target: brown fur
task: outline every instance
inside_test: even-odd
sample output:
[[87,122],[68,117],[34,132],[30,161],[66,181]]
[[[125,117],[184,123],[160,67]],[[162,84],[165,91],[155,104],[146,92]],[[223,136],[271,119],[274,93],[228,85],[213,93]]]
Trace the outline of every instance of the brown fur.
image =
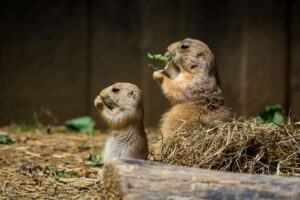
[[165,56],[171,56],[172,60],[168,62],[168,67],[166,71],[162,73],[157,71],[153,73],[153,77],[159,84],[163,92],[173,106],[168,112],[163,115],[161,129],[164,138],[168,137],[177,129],[191,122],[196,122],[205,125],[213,124],[217,120],[227,120],[230,116],[230,112],[224,105],[224,100],[221,88],[217,78],[214,56],[213,54],[207,45],[198,40],[190,39],[186,39],[170,45]]
[[99,112],[110,128],[110,134],[106,142],[104,153],[104,161],[113,157],[122,157],[142,159],[147,159],[148,155],[148,146],[143,121],[143,109],[142,94],[138,87],[129,83],[117,83],[102,90],[95,100],[94,103]]

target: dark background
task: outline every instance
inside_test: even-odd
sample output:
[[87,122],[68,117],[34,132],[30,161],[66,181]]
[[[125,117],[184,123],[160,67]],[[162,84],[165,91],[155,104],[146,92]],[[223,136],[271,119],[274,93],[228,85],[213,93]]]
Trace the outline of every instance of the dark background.
[[144,92],[144,102],[147,126],[156,126],[161,116],[168,108],[168,103],[157,85],[152,79],[152,72],[147,66],[149,60],[146,56],[147,52],[163,54],[170,43],[189,37],[201,40],[210,46],[215,55],[220,78],[224,92],[226,104],[234,110],[237,115],[250,116],[257,114],[266,105],[281,104],[288,113],[291,107],[291,116],[297,121],[300,117],[300,0],[240,0],[190,0],[186,1],[172,0],[162,1],[130,0],[107,1],[97,0],[19,0],[0,0],[0,125],[16,122],[26,122],[32,118],[34,113],[50,110],[59,121],[90,114],[100,125],[100,120],[92,102],[99,91],[115,82],[125,81],[137,84]]

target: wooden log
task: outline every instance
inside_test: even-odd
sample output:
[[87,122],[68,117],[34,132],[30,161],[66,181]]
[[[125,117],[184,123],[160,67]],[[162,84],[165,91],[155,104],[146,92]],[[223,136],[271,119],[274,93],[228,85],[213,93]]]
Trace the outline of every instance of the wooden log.
[[161,164],[156,162],[128,159],[112,159],[105,163],[104,172],[104,184],[106,199],[129,199],[127,200],[139,199],[207,199],[211,200],[216,199],[236,200],[257,199],[278,199],[282,200],[287,199],[300,199],[300,178],[292,177],[285,177],[258,175],[242,174],[237,173],[221,172],[211,170],[194,168],[181,167]]

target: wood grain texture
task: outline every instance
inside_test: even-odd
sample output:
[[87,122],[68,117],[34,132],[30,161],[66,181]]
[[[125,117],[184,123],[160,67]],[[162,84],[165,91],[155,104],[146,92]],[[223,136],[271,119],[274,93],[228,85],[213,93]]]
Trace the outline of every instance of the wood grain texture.
[[285,84],[286,50],[286,3],[287,2],[278,0],[276,1],[263,1],[256,0],[252,1],[247,1],[247,19],[244,25],[246,28],[247,56],[246,69],[247,79],[245,85],[246,98],[244,98],[243,104],[246,109],[245,116],[251,116],[255,115],[264,108],[264,106],[276,104],[280,104],[284,107],[285,99]]
[[139,58],[142,56],[139,51],[140,35],[140,29],[138,5],[136,0],[128,2],[124,1],[108,1],[100,0],[100,1],[92,0],[92,40],[91,49],[92,53],[91,58],[91,89],[90,94],[92,100],[90,104],[91,115],[97,120],[97,123],[101,124],[102,120],[99,120],[99,115],[92,102],[101,90],[117,82],[129,82],[135,84],[140,88],[141,76],[140,77],[141,71],[144,66],[141,66]]
[[[95,0],[81,1],[75,0],[57,1],[34,0],[22,1],[12,0],[10,1],[0,1],[0,108],[1,112],[0,123],[2,125],[32,117],[33,112],[44,106],[52,111],[62,123],[66,119],[88,114],[95,118],[100,128],[101,121],[96,110],[93,106],[92,101],[101,89],[115,82],[122,81],[135,83],[144,91],[145,123],[148,127],[157,126],[162,115],[169,106],[159,87],[152,79],[152,72],[146,65],[151,61],[146,57],[146,52],[163,54],[170,43],[189,37],[201,40],[209,46],[215,55],[217,66],[225,97],[225,104],[232,108],[236,115],[254,116],[266,105],[279,104],[292,108],[291,116],[300,121],[300,80],[299,59],[300,49],[299,34],[300,10],[299,1],[268,0],[264,1],[254,0],[237,1],[233,0],[216,1],[206,0],[196,0],[182,1],[178,0],[154,1],[141,0],[127,1],[113,1]],[[290,68],[290,77],[285,72],[288,64]],[[288,23],[289,13],[292,19]],[[290,26],[290,34],[286,31]]]
[[1,43],[0,48],[0,109],[2,114],[0,117],[0,124],[5,124],[11,122],[23,122],[32,117],[34,111],[38,112],[42,106],[52,111],[55,116],[58,116],[61,121],[85,114],[85,49],[86,38],[85,31],[85,3],[81,1],[32,1],[14,1],[1,1],[0,6],[0,27],[1,31],[0,38]]
[[187,199],[216,199],[220,200],[225,199],[235,200],[258,199],[276,199],[280,200],[289,199],[298,199],[300,192],[300,178],[291,178],[271,176],[230,173],[221,172],[203,169],[191,168],[186,168],[169,165],[164,165],[156,162],[128,159],[124,159],[118,160],[114,159],[109,161],[105,164],[104,175],[105,192],[108,199]]
[[300,25],[299,27],[300,21],[300,2],[298,1],[292,1],[291,16],[291,39],[290,37],[291,45],[290,43],[291,50],[291,54],[290,56],[291,60],[290,64],[291,64],[290,82],[291,90],[290,92],[291,96],[290,101],[291,99],[291,113],[293,118],[298,120],[299,122],[300,118]]

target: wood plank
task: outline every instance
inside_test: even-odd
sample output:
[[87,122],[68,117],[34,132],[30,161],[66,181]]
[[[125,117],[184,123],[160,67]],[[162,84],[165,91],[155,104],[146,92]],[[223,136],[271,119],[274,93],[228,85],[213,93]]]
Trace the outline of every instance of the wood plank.
[[292,1],[292,7],[291,12],[292,10],[291,23],[291,45],[290,43],[291,49],[291,78],[290,82],[291,86],[291,111],[292,117],[296,120],[300,121],[300,25],[299,27],[300,21],[300,2],[298,1]]
[[245,26],[246,30],[245,36],[246,38],[247,54],[246,69],[247,76],[245,82],[245,97],[243,100],[246,115],[255,115],[267,105],[280,104],[283,106],[285,105],[285,84],[286,50],[286,2],[278,0],[276,1],[269,1],[249,0],[247,3],[247,18]]
[[[266,105],[278,103],[284,105],[285,97],[286,37],[286,2],[278,0],[274,1],[242,1],[226,0],[218,2],[217,7],[214,1],[206,0],[201,1],[193,0],[189,1],[169,0],[160,2],[138,1],[116,1],[112,2],[91,0],[87,1],[30,1],[22,2],[14,1],[0,2],[0,39],[1,43],[0,50],[0,109],[3,113],[0,117],[0,123],[4,124],[25,117],[42,106],[50,109],[62,120],[90,113],[100,122],[98,114],[92,103],[93,99],[100,90],[108,85],[118,81],[125,81],[137,84],[144,92],[145,102],[146,125],[151,126],[157,125],[161,116],[170,107],[157,84],[153,81],[151,71],[147,66],[149,60],[146,56],[146,52],[163,53],[170,43],[189,37],[202,40],[210,46],[215,55],[226,102],[238,115],[254,115]],[[299,1],[292,1],[291,54],[291,93],[290,102],[293,118],[300,120],[299,59]],[[91,10],[87,10],[88,2],[92,3]],[[90,17],[87,12],[92,12]]]
[[141,89],[141,73],[142,67],[140,64],[140,53],[139,49],[140,41],[140,34],[139,13],[137,0],[128,2],[129,1],[106,1],[103,0],[99,1],[92,1],[92,28],[92,52],[91,59],[92,57],[91,78],[91,101],[90,105],[91,114],[96,120],[98,125],[104,127],[103,120],[99,120],[99,115],[92,102],[99,92],[104,88],[116,82],[129,82],[138,85]]
[[11,1],[1,2],[0,29],[1,29],[0,38],[1,43],[0,48],[0,108],[2,115],[0,115],[0,121],[1,125],[22,120],[23,122],[32,117],[32,113],[43,107],[51,110],[61,121],[78,116],[86,114],[85,109],[85,51],[86,35],[85,2],[76,0],[74,1],[16,1]]
[[107,199],[196,199],[216,199],[220,200],[225,199],[237,200],[254,199],[276,199],[280,200],[289,199],[297,199],[300,194],[300,178],[291,178],[271,176],[230,173],[220,172],[206,169],[188,168],[161,164],[157,162],[128,159],[114,159],[105,163],[104,174],[104,178],[105,194]]

